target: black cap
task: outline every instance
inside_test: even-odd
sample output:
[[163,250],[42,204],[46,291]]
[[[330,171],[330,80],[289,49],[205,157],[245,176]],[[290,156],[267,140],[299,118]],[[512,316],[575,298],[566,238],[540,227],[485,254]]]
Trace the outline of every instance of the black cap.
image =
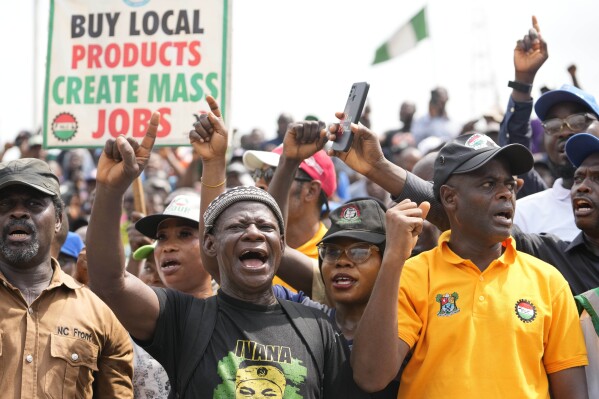
[[477,133],[460,136],[443,146],[439,152],[434,164],[433,190],[437,199],[439,199],[440,193],[440,187],[445,184],[451,175],[473,172],[498,156],[501,156],[508,160],[512,175],[519,175],[527,172],[533,167],[534,161],[531,152],[524,146],[520,144],[510,144],[500,148],[491,138],[483,134]]
[[3,163],[0,163],[0,189],[14,185],[22,185],[30,187],[50,196],[60,196],[60,186],[58,177],[52,171],[48,164],[41,160],[34,158],[23,158]]
[[334,238],[345,237],[356,239],[366,242],[376,244],[382,244],[386,238],[385,212],[375,200],[369,199],[365,199],[346,203],[335,209],[329,216],[331,222],[331,226],[320,242],[327,242]]

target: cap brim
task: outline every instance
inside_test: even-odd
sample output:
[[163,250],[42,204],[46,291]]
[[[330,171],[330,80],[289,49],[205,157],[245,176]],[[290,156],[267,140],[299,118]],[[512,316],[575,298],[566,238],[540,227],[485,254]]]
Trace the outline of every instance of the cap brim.
[[151,244],[149,245],[145,245],[137,249],[133,254],[133,259],[139,261],[148,258],[153,252],[155,248],[155,244]]
[[539,119],[543,121],[547,118],[548,111],[556,104],[566,102],[572,102],[580,104],[595,114],[598,112],[586,100],[575,94],[566,90],[556,89],[545,93],[538,99],[534,106],[535,112]]
[[1,183],[0,185],[0,189],[14,185],[19,185],[26,186],[30,187],[50,196],[58,196],[58,193],[56,193],[48,189],[41,185],[33,184],[33,183],[21,180],[12,179]]
[[571,163],[576,167],[580,166],[588,156],[599,151],[599,139],[593,135],[588,133],[580,133],[574,135],[567,140],[565,147],[565,152]]
[[480,153],[465,162],[453,171],[452,174],[460,174],[472,172],[483,166],[491,160],[501,156],[507,159],[512,175],[518,175],[523,174],[531,170],[534,164],[534,160],[532,154],[527,148],[520,144],[510,144],[493,150]]
[[261,151],[249,150],[244,153],[242,158],[244,166],[250,171],[257,169],[261,169],[265,165],[276,167],[278,166],[280,155],[272,152],[266,151]]
[[140,232],[146,236],[152,238],[156,237],[158,227],[161,222],[167,219],[176,218],[195,223],[199,225],[199,222],[185,217],[175,215],[163,214],[153,214],[145,217],[139,220],[135,224],[135,228]]
[[383,234],[368,231],[352,230],[342,230],[336,232],[329,235],[325,235],[321,241],[317,245],[324,242],[328,242],[333,239],[340,238],[347,238],[356,239],[361,241],[370,243],[378,245],[384,243],[387,237]]

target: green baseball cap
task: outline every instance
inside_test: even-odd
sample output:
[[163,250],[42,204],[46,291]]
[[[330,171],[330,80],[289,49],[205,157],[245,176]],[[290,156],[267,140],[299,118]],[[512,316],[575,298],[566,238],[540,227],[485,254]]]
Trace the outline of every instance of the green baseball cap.
[[361,199],[354,201],[348,202],[333,210],[329,216],[331,222],[331,226],[320,242],[326,243],[336,238],[346,237],[378,245],[384,243],[386,239],[386,235],[385,212],[375,199]]
[[133,259],[137,261],[143,260],[146,259],[153,254],[156,244],[156,242],[153,243],[148,245],[140,246],[133,254]]

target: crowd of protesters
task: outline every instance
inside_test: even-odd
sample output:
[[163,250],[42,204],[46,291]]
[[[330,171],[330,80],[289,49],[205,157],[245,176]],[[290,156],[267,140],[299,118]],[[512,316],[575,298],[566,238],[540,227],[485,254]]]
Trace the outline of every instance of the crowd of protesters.
[[599,103],[579,85],[574,64],[567,69],[573,80],[556,89],[544,89],[535,102],[531,91],[538,71],[548,59],[547,45],[534,16],[532,26],[515,47],[512,90],[505,114],[494,110],[460,126],[445,110],[450,95],[444,87],[432,88],[428,109],[421,114],[413,102],[405,100],[398,109],[401,126],[378,135],[370,129],[369,109],[352,129],[354,139],[349,152],[327,150],[339,129],[339,122],[327,125],[311,115],[297,122],[287,112],[278,115],[276,137],[270,140],[257,128],[233,144],[216,99],[206,96],[211,111],[201,116],[189,133],[190,147],[154,149],[160,114],[153,114],[145,136],[139,141],[121,136],[108,140],[103,149],[44,150],[40,133],[21,132],[0,154],[0,297],[0,386],[2,397],[123,398],[599,398]]

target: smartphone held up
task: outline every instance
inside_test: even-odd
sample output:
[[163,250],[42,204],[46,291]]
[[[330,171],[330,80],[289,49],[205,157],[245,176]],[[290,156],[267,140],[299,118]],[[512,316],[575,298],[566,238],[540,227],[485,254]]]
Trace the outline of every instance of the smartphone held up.
[[336,138],[333,142],[332,149],[336,151],[346,152],[350,149],[353,139],[353,134],[351,131],[351,124],[359,122],[367,97],[369,86],[368,82],[357,82],[352,85],[344,110],[344,119],[340,122],[339,131],[335,134]]

